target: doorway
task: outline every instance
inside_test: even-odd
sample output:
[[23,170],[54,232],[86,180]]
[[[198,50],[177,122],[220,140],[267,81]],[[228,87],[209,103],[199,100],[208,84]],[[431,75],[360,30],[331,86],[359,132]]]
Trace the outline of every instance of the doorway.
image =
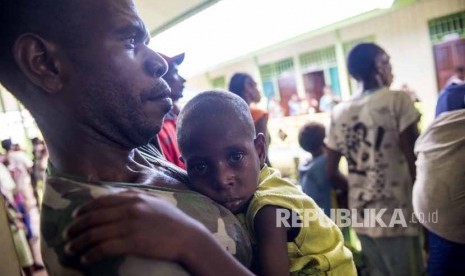
[[297,91],[296,82],[294,75],[289,73],[285,73],[285,74],[280,75],[277,82],[278,82],[278,87],[280,95],[280,104],[283,110],[285,116],[289,116],[290,112],[289,111],[289,101],[294,94],[297,95]]
[[309,106],[313,107],[319,113],[319,101],[323,94],[323,90],[325,86],[324,71],[315,71],[313,72],[307,73],[303,75],[304,79],[304,86]]
[[438,88],[438,92],[442,90],[445,86],[449,78],[455,74],[456,67],[460,65],[465,67],[465,39],[458,39],[438,44],[433,46],[434,57],[435,63],[437,82]]

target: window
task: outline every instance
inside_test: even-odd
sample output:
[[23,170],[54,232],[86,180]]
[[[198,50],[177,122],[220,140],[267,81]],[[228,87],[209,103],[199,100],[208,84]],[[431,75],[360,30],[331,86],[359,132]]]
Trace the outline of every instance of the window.
[[300,64],[302,69],[307,69],[311,67],[327,67],[331,65],[333,65],[337,63],[336,59],[335,48],[331,46],[323,49],[306,53],[301,54],[299,57]]
[[429,28],[431,43],[436,44],[440,43],[449,36],[457,36],[457,38],[465,38],[465,11],[461,12],[431,20],[428,22]]
[[220,77],[219,77],[212,79],[211,83],[213,88],[226,89],[226,83],[225,78],[226,77],[222,76]]
[[282,60],[274,63],[260,66],[259,68],[262,81],[272,80],[277,78],[282,74],[288,72],[293,71],[294,67],[293,61],[291,57],[288,59]]

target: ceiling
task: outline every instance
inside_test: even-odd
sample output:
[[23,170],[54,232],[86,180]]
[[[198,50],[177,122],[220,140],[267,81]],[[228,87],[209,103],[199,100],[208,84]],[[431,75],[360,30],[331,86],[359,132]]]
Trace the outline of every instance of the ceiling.
[[152,36],[159,33],[164,30],[199,12],[217,2],[221,0],[134,0],[139,14],[145,23]]

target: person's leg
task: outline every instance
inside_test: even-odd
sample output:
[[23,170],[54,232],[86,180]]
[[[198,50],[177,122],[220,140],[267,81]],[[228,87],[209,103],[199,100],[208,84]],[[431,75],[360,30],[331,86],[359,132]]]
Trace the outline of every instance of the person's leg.
[[357,235],[361,243],[362,248],[362,252],[363,258],[366,263],[368,270],[370,276],[384,276],[389,275],[389,271],[386,265],[382,256],[382,250],[378,246],[377,242],[377,238],[372,238],[368,236],[364,235]]
[[33,258],[23,229],[17,229],[12,231],[12,236],[19,262],[26,276],[33,275],[32,273],[33,269]]
[[429,254],[427,270],[429,276],[452,275],[462,275],[465,271],[465,244],[461,244],[450,241],[443,238],[428,230],[429,234]]
[[420,240],[420,236],[402,236],[400,237],[380,238],[376,239],[379,250],[381,250],[383,260],[388,270],[388,275],[397,276],[411,276],[424,275],[425,272],[422,255]]

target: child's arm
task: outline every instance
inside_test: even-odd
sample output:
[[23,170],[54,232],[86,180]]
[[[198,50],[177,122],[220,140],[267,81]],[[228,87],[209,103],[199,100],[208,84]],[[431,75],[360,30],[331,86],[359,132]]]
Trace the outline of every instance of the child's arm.
[[292,228],[282,225],[278,228],[277,221],[277,209],[280,207],[268,205],[259,210],[255,218],[254,223],[255,235],[256,235],[258,251],[258,266],[260,275],[289,275],[289,260],[287,247],[288,237],[288,233]]

